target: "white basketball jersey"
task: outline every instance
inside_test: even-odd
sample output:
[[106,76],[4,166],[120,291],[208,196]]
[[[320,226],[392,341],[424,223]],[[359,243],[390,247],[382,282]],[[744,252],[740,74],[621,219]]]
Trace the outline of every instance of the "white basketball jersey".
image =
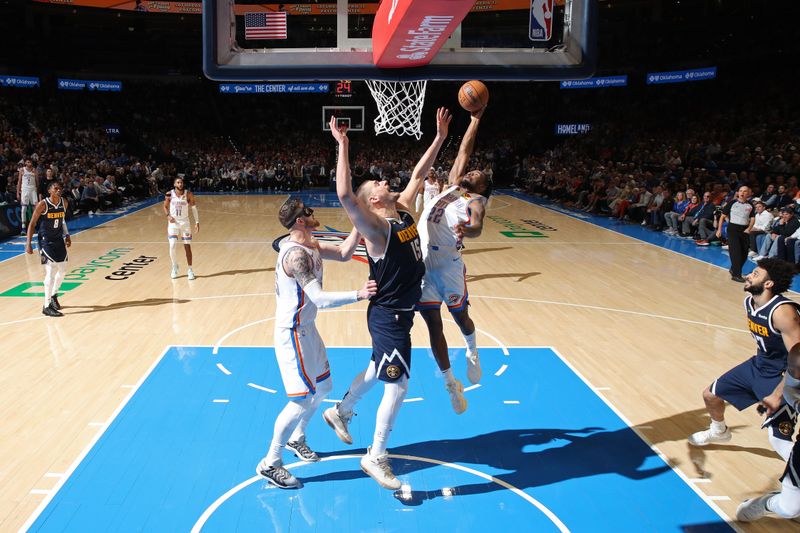
[[184,190],[184,196],[179,196],[174,188],[171,192],[170,205],[170,215],[178,222],[189,222],[189,211],[188,192]]
[[37,186],[36,181],[36,175],[34,171],[31,171],[24,167],[23,168],[21,182],[21,188],[28,190],[36,190]]
[[276,275],[276,310],[275,327],[293,328],[313,322],[317,314],[317,306],[309,300],[295,278],[287,275],[283,268],[283,262],[286,255],[293,247],[300,247],[312,256],[314,276],[322,287],[323,269],[322,259],[318,249],[313,249],[299,244],[293,241],[288,240],[281,243],[275,271]]
[[432,183],[425,179],[424,184],[423,201],[425,206],[427,207],[431,200],[435,198],[439,193],[439,185],[437,181],[435,181]]
[[459,223],[469,223],[470,217],[467,210],[469,204],[474,201],[485,202],[485,198],[479,195],[468,193],[457,186],[452,186],[446,189],[427,204],[422,212],[418,226],[422,249],[423,257],[427,257],[433,247],[456,251],[459,245],[453,227]]

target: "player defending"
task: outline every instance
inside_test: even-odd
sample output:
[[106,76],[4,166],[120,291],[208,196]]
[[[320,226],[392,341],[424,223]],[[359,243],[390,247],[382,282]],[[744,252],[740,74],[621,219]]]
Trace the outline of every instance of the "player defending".
[[693,434],[687,439],[691,445],[700,446],[731,441],[732,435],[724,420],[725,402],[729,402],[740,411],[759,402],[776,407],[773,414],[767,418],[762,427],[770,427],[769,442],[780,456],[787,460],[791,451],[796,414],[785,405],[779,408],[783,386],[783,374],[787,367],[787,352],[800,342],[800,306],[782,295],[790,286],[794,273],[794,265],[776,258],[768,258],[758,261],[756,268],[745,277],[744,291],[750,293],[744,301],[749,327],[757,346],[756,355],[730,370],[711,384],[703,393],[703,398],[711,418],[710,428]]
[[[789,455],[781,481],[781,491],[768,493],[756,498],[746,500],[737,508],[736,515],[737,520],[745,522],[751,522],[767,516],[778,517],[786,519],[797,519],[800,515],[800,440],[796,440]],[[800,344],[794,344],[789,351],[786,374],[783,383],[783,399],[795,413],[800,411]],[[773,396],[764,399],[761,403],[767,410],[768,419],[787,406],[781,404],[780,399]],[[797,317],[793,319],[798,322]]]
[[443,300],[460,329],[466,343],[467,375],[471,383],[478,384],[482,375],[476,342],[475,326],[468,312],[468,295],[466,285],[466,269],[460,253],[463,237],[477,238],[482,232],[486,202],[492,191],[492,183],[482,171],[476,169],[464,174],[474,147],[478,127],[485,108],[473,113],[449,176],[448,187],[428,203],[420,216],[419,231],[426,271],[422,286],[422,295],[417,307],[428,326],[431,348],[444,378],[454,411],[458,414],[463,413],[467,407],[462,383],[453,376],[449,358],[447,341],[444,335],[440,308]]
[[[21,235],[27,235],[26,222],[28,218],[28,209],[33,209],[40,202],[41,198],[37,191],[38,187],[38,174],[34,167],[31,159],[26,159],[23,166],[19,170],[17,185],[17,199],[21,205]],[[31,225],[35,225],[32,221]]]
[[179,234],[183,242],[188,265],[187,278],[192,281],[196,278],[192,268],[192,252],[191,247],[192,233],[189,215],[190,206],[195,222],[195,233],[199,232],[200,225],[198,212],[193,194],[185,190],[183,179],[179,177],[174,180],[174,189],[167,192],[163,208],[168,220],[168,229],[169,251],[172,265],[171,274],[172,279],[177,278],[179,269],[177,262],[175,249]]
[[290,448],[299,459],[308,462],[319,462],[319,457],[306,443],[305,428],[324,399],[332,389],[329,364],[323,342],[316,328],[315,321],[318,308],[333,308],[370,298],[376,291],[375,281],[367,281],[360,290],[347,292],[327,292],[322,290],[323,260],[349,261],[361,237],[355,228],[340,246],[316,241],[311,231],[320,225],[311,208],[306,207],[299,198],[291,197],[279,208],[279,219],[282,225],[290,230],[289,238],[281,243],[276,268],[276,315],[274,333],[275,354],[289,401],[275,421],[273,436],[267,456],[259,463],[256,472],[281,489],[300,487],[299,481],[282,466],[281,453],[283,447]]
[[50,181],[47,185],[48,197],[36,204],[26,235],[26,253],[33,254],[31,242],[34,230],[38,223],[38,245],[41,257],[41,261],[45,268],[44,289],[44,306],[42,312],[46,316],[57,317],[63,316],[57,294],[66,273],[66,264],[68,257],[66,248],[71,246],[71,241],[65,219],[68,204],[66,199],[61,198],[62,186],[56,181]]
[[349,141],[344,130],[339,129],[334,117],[331,121],[331,133],[338,143],[337,180],[337,195],[355,227],[365,238],[371,278],[377,282],[377,294],[371,299],[367,313],[367,322],[372,341],[372,359],[367,368],[355,378],[341,402],[324,412],[324,418],[344,443],[353,443],[347,427],[356,403],[379,380],[384,382],[384,394],[376,415],[376,424],[373,442],[360,462],[361,468],[384,488],[396,490],[402,485],[392,472],[387,450],[388,438],[407,392],[411,366],[411,331],[414,315],[414,306],[419,299],[424,268],[416,225],[406,206],[411,205],[424,175],[430,167],[447,135],[447,129],[451,118],[446,109],[437,110],[437,136],[413,172],[411,181],[402,193],[392,192],[387,181],[367,180],[353,194],[349,160]]

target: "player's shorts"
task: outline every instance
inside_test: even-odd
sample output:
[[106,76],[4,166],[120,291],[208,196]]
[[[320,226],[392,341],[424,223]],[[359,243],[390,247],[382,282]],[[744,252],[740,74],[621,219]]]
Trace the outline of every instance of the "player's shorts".
[[711,384],[710,389],[714,395],[730,403],[739,411],[746,409],[772,393],[783,378],[783,373],[773,373],[765,374],[759,371],[755,364],[757,356],[754,356],[725,373]]
[[413,325],[414,310],[404,311],[391,309],[372,304],[368,306],[367,317],[368,327],[372,340],[372,360],[375,365],[378,379],[388,382],[394,382],[405,376],[410,378],[411,362],[411,339],[410,332]]
[[192,239],[191,225],[189,220],[182,221],[177,219],[175,223],[169,222],[168,225],[168,239],[176,239],[180,237],[185,243],[190,243]]
[[45,264],[49,262],[58,263],[64,262],[68,260],[68,255],[65,243],[62,239],[60,239],[50,242],[39,241],[39,247],[41,260],[41,264]]
[[792,450],[784,472],[781,481],[788,481],[796,487],[800,487],[800,440],[796,440]]
[[38,202],[38,194],[36,189],[31,189],[22,187],[20,193],[20,205],[36,205]]
[[315,394],[318,383],[330,378],[330,369],[324,344],[313,322],[308,325],[301,326],[296,328],[286,328],[276,327],[274,331],[274,350],[287,396],[291,398],[302,398],[310,394]]
[[454,313],[463,311],[468,306],[468,293],[466,283],[466,268],[460,254],[437,253],[437,250],[432,250],[425,260],[426,271],[422,281],[422,294],[419,302],[416,306],[416,310],[439,309],[443,301],[447,305],[449,312]]

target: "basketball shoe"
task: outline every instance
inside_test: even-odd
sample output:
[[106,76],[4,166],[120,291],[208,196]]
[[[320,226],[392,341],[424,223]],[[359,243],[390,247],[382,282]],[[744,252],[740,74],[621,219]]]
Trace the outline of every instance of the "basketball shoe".
[[353,441],[348,429],[348,425],[353,415],[352,412],[346,415],[344,415],[338,410],[339,404],[335,406],[327,409],[323,413],[323,417],[327,424],[335,431],[338,438],[347,444],[352,444]]
[[779,492],[771,492],[756,498],[746,500],[739,505],[736,511],[736,520],[743,522],[751,522],[769,515],[776,516],[767,507],[767,501]]
[[265,457],[259,464],[256,469],[257,474],[279,488],[287,489],[300,487],[300,482],[286,469],[281,465],[276,465],[272,466],[267,464]]
[[715,432],[711,429],[697,432],[691,435],[688,439],[689,444],[696,446],[705,446],[709,444],[730,442],[732,435],[729,428],[727,428],[722,432]]
[[290,450],[300,459],[305,462],[318,462],[320,458],[306,443],[305,437],[299,440],[287,442],[285,447]]
[[387,453],[376,456],[371,456],[371,448],[367,448],[367,453],[362,458],[360,462],[361,469],[367,474],[375,480],[378,484],[387,489],[394,490],[400,489],[402,485],[399,479],[395,477],[392,471],[389,458]]
[[450,383],[446,383],[446,388],[450,396],[452,406],[456,414],[462,414],[467,408],[467,401],[464,396],[463,392],[464,388],[462,383],[459,380],[455,379]]
[[474,352],[466,351],[467,367],[467,375],[469,380],[472,384],[476,384],[480,382],[482,375],[482,371],[479,357],[477,349]]

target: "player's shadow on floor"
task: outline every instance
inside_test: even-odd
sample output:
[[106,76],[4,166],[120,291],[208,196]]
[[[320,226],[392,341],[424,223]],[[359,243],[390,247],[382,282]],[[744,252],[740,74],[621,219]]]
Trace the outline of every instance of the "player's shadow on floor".
[[476,282],[490,279],[517,278],[515,282],[520,282],[535,276],[541,275],[541,272],[530,272],[526,273],[498,273],[494,274],[468,275],[466,277],[466,282]]
[[473,248],[465,249],[461,251],[461,255],[470,255],[482,253],[499,251],[508,250],[513,247],[498,247],[496,248]]
[[[192,302],[188,299],[162,298],[149,298],[149,299],[137,301],[117,302],[104,306],[97,305],[95,306],[63,306],[63,310],[68,311],[68,315],[82,314],[107,311],[111,311],[121,309],[137,307],[146,307],[170,304],[182,304]],[[71,311],[74,309],[84,309],[79,311]]]
[[[522,490],[533,487],[555,484],[570,479],[615,473],[631,479],[643,479],[669,472],[671,467],[665,465],[648,468],[641,467],[646,460],[657,455],[628,427],[610,431],[596,427],[577,429],[519,429],[503,430],[467,438],[429,441],[390,448],[390,454],[422,457],[449,463],[465,464],[485,473],[488,467],[511,472],[495,474],[495,478]],[[448,496],[480,494],[506,489],[502,484],[491,481],[458,486],[448,490]],[[404,504],[412,507],[443,496],[442,490],[416,491],[404,492],[399,491],[394,496]],[[421,461],[393,458],[392,464],[395,475],[402,476],[441,465]],[[303,479],[304,483],[335,480],[355,479],[367,475],[360,471],[345,471]],[[348,454],[364,452],[348,450]]]
[[231,276],[241,274],[248,274],[266,272],[274,272],[274,267],[268,267],[270,268],[248,269],[236,270],[224,271],[201,275],[197,275],[196,278],[210,278],[222,276]]

